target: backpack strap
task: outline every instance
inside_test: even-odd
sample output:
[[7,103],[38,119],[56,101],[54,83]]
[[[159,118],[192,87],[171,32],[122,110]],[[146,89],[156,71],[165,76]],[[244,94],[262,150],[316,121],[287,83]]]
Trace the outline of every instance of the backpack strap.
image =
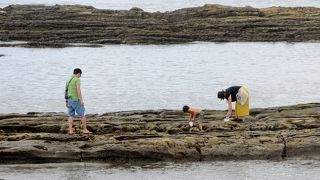
[[66,104],[68,101],[67,102],[68,97],[68,87],[70,84],[70,83],[74,77],[72,77],[69,81],[67,85],[66,84],[65,92],[65,96]]
[[66,86],[66,91],[68,91],[68,86],[69,88],[70,83],[74,77],[74,75],[69,81],[67,85]]

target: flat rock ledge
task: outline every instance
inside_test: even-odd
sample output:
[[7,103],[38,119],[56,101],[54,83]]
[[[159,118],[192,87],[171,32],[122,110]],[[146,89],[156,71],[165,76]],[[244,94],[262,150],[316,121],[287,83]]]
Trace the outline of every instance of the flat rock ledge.
[[[129,10],[108,10],[98,9],[89,6],[69,5],[57,5],[53,6],[35,5],[11,5],[4,8],[0,8],[0,41],[8,42],[15,41],[23,41],[27,43],[1,43],[0,46],[41,47],[56,47],[58,48],[70,46],[88,46],[99,47],[104,44],[169,44],[186,43],[196,41],[221,42],[276,42],[280,41],[293,42],[320,41],[320,9],[313,7],[272,7],[268,8],[236,7],[217,5],[206,5],[202,7],[186,8],[168,12],[147,12],[138,8],[133,8]],[[85,45],[77,45],[72,43],[85,43]]]
[[131,161],[135,162],[150,161],[204,161],[227,160],[254,160],[258,159],[269,160],[278,160],[290,158],[320,159],[320,103],[311,103],[284,107],[257,109],[251,109],[251,115],[240,122],[223,122],[226,111],[205,110],[204,131],[200,131],[195,127],[190,128],[187,123],[188,115],[176,110],[152,110],[117,112],[107,113],[100,115],[89,115],[88,128],[95,133],[91,135],[84,135],[80,133],[80,121],[75,122],[76,134],[67,135],[67,116],[63,113],[38,113],[32,112],[25,114],[0,114],[0,163],[37,163],[60,162],[93,162],[97,161],[108,162],[126,162]]

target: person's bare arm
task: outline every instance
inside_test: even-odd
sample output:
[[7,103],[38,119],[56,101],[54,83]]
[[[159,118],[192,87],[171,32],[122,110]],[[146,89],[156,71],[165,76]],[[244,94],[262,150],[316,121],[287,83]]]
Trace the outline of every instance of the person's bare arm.
[[196,112],[193,112],[191,117],[192,121],[195,121],[196,116]]
[[230,118],[232,114],[232,99],[231,94],[228,98],[228,108],[227,117]]
[[78,96],[80,99],[80,103],[83,105],[84,104],[81,91],[80,85],[81,84],[77,85],[77,92]]

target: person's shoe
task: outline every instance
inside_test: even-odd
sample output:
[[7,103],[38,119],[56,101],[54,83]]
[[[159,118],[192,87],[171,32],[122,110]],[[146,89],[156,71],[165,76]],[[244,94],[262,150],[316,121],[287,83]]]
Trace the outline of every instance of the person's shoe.
[[224,117],[224,122],[229,122],[230,120],[230,118],[226,117],[225,119]]

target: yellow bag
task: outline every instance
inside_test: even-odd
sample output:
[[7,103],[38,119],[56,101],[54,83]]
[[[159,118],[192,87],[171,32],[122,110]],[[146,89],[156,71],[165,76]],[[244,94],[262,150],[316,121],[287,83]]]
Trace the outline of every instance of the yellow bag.
[[237,95],[236,108],[235,106],[236,111],[236,115],[237,117],[241,117],[248,116],[249,114],[249,93],[248,89],[244,86],[242,86],[239,90],[238,94]]

